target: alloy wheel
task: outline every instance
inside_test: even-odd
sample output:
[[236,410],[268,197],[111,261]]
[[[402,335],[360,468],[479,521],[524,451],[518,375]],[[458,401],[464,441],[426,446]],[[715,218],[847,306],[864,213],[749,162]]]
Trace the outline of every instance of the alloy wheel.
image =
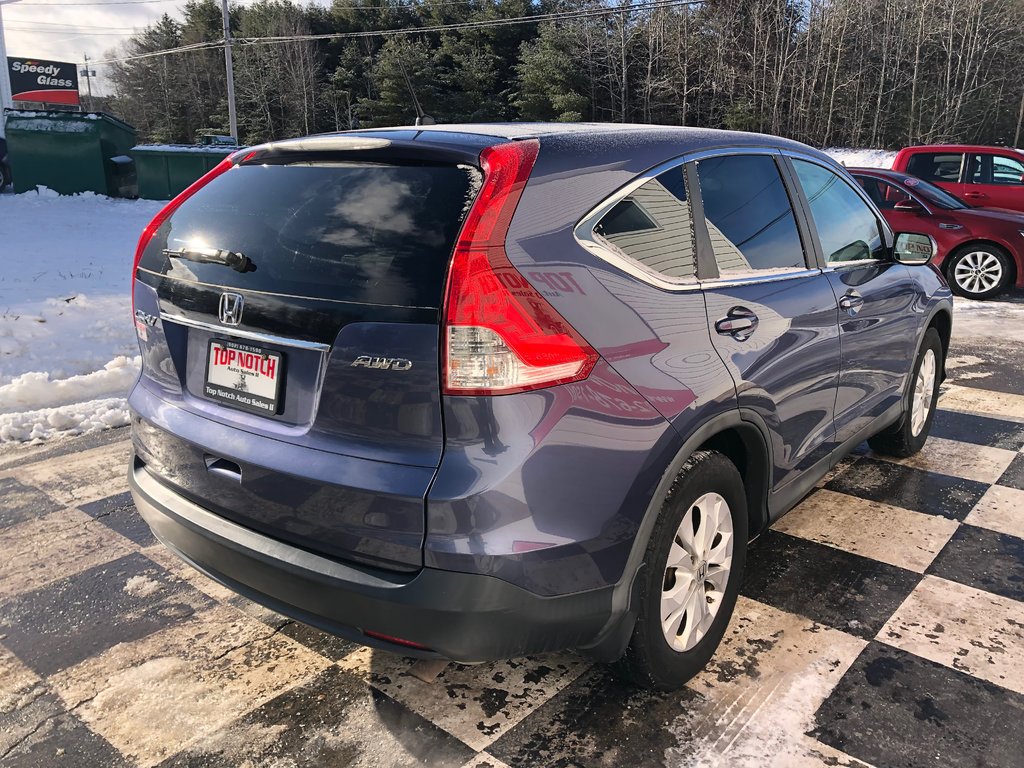
[[696,500],[684,515],[671,544],[664,573],[660,617],[665,638],[674,651],[688,651],[698,644],[710,628],[722,604],[730,576],[734,543],[732,515],[728,503],[718,493],[707,493]]
[[932,406],[936,377],[936,356],[931,348],[925,350],[915,383],[911,413],[911,431],[913,436],[917,437],[923,429]]
[[1003,265],[997,256],[991,252],[981,251],[971,251],[958,261],[954,270],[954,278],[959,286],[968,293],[981,294],[996,288],[1001,282],[1003,277]]

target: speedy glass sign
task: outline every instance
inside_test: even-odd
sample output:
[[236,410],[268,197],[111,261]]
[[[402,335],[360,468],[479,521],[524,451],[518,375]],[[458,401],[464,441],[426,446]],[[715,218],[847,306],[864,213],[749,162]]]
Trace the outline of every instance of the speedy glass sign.
[[12,97],[15,102],[36,102],[76,106],[80,105],[77,68],[74,63],[25,58],[7,57],[7,64],[10,75]]

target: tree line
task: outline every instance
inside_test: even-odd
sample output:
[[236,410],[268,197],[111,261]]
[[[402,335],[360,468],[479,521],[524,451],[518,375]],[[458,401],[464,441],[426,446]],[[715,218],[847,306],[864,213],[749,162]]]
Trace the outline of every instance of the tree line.
[[[335,0],[331,6],[300,5],[288,0],[260,0],[230,9],[240,141],[248,143],[334,130],[413,123],[421,115],[440,123],[516,120],[637,122],[731,128],[783,135],[820,146],[898,147],[908,143],[954,141],[1021,144],[1024,139],[1024,0],[709,0],[690,4],[644,0]],[[226,86],[222,48],[206,48],[144,58],[125,58],[222,38],[221,8],[218,0],[189,0],[177,18],[165,15],[110,55],[126,59],[108,66],[111,109],[139,129],[141,141],[191,143],[201,133],[228,133]],[[438,31],[428,28],[468,22],[507,22],[525,17],[531,21]],[[393,36],[352,34],[401,28],[417,31]],[[531,20],[552,13],[577,13],[574,18]]]

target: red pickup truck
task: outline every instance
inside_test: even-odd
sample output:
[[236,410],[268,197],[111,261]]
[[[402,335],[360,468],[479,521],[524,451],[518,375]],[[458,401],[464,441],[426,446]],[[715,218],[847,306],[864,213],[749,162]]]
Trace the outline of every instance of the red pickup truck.
[[912,175],[936,185],[962,199],[971,207],[999,208],[1024,212],[1024,152],[1013,148],[972,145],[930,145],[903,148],[897,155],[893,164],[893,170]]

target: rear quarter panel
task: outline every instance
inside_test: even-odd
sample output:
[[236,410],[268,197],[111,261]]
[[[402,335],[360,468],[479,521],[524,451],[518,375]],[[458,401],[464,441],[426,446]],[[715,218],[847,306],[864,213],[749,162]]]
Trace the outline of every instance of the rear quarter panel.
[[506,246],[510,261],[602,356],[601,362],[586,381],[530,393],[489,398],[444,397],[446,450],[429,495],[425,563],[450,569],[489,572],[544,595],[598,588],[620,580],[643,517],[665,470],[688,435],[715,415],[736,409],[734,383],[710,342],[703,293],[666,291],[633,278],[585,250],[574,238],[574,226],[599,202],[645,170],[672,157],[647,151],[641,142],[623,159],[622,147],[607,146],[627,139],[612,137],[574,141],[570,136],[543,140],[538,160],[514,218]]

